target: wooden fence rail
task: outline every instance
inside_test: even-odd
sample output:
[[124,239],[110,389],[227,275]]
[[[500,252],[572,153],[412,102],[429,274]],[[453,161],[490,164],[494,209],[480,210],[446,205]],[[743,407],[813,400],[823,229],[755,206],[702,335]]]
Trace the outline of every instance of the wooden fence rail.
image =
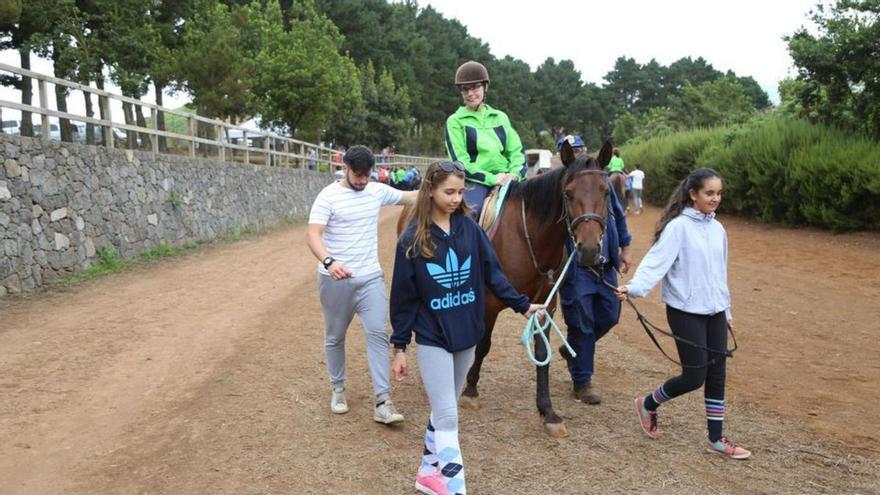
[[[341,153],[335,149],[262,130],[250,129],[192,113],[172,109],[79,84],[74,82],[0,63],[0,72],[6,72],[38,81],[39,107],[0,99],[0,108],[41,115],[40,138],[47,141],[51,138],[50,117],[99,126],[101,130],[102,145],[113,149],[119,142],[131,141],[137,144],[137,138],[130,141],[128,133],[148,137],[139,145],[146,146],[154,153],[160,153],[160,137],[182,141],[189,156],[194,158],[199,150],[206,154],[213,148],[218,158],[224,161],[239,161],[252,165],[264,165],[323,170],[333,173],[335,168],[341,165]],[[103,119],[50,109],[49,104],[49,91],[46,86],[50,83],[83,93],[88,98],[97,97]],[[149,110],[151,122],[146,126],[112,121],[110,100]],[[436,158],[393,154],[389,156],[377,155],[377,163],[392,167],[415,167],[424,171]],[[182,117],[187,121],[186,134],[158,129],[157,122],[160,113]],[[199,136],[198,130],[200,126],[206,130],[210,129],[215,138]],[[230,138],[230,131],[237,131],[242,137]]]

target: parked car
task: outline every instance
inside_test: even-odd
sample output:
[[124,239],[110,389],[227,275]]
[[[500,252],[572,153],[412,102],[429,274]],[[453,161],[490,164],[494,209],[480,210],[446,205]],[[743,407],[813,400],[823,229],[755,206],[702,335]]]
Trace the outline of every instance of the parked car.
[[[87,141],[87,125],[84,123],[75,123],[74,128],[73,141],[78,143],[85,144]],[[92,129],[94,138],[93,142],[99,144],[103,143],[103,128],[95,124]],[[115,136],[117,142],[124,143],[127,138],[127,134],[124,130],[116,128],[112,128],[113,135]]]
[[[50,124],[49,131],[49,140],[61,140],[61,136],[60,129],[58,124]],[[34,130],[34,137],[42,136],[42,124],[36,124],[33,126]]]
[[3,120],[2,123],[2,132],[7,134],[16,135],[20,135],[20,125],[19,121],[9,120]]
[[538,175],[549,171],[552,167],[551,159],[553,155],[551,151],[544,149],[530,149],[525,151],[528,168],[529,172],[533,173],[533,175]]

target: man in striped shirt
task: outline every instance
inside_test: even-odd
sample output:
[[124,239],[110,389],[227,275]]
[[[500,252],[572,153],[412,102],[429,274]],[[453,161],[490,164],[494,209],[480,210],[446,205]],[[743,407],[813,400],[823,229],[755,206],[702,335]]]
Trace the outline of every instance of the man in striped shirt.
[[342,414],[348,411],[345,389],[345,339],[348,327],[356,312],[366,333],[367,355],[375,397],[374,421],[386,424],[398,423],[405,420],[390,400],[388,337],[386,332],[387,304],[383,273],[378,258],[378,219],[381,206],[397,204],[414,204],[417,191],[404,192],[370,180],[375,160],[371,150],[365,146],[350,147],[343,157],[343,178],[324,188],[315,199],[310,212],[307,241],[311,251],[320,262],[318,269],[318,283],[325,324],[325,351],[332,388],[331,409],[333,413]]

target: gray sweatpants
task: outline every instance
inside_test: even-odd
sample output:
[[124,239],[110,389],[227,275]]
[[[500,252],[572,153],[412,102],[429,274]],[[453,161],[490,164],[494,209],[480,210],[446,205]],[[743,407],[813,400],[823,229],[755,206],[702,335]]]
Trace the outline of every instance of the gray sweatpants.
[[418,364],[423,383],[431,405],[431,421],[435,430],[440,431],[458,431],[458,399],[462,391],[466,375],[474,359],[475,351],[475,346],[455,353],[451,353],[442,348],[425,345],[417,345]]
[[336,387],[345,387],[345,341],[347,330],[355,313],[358,315],[366,337],[367,356],[374,392],[377,402],[388,400],[390,395],[389,370],[389,351],[388,336],[386,332],[387,304],[383,273],[380,271],[364,277],[356,277],[337,281],[326,275],[318,273],[318,284],[325,325],[325,348],[327,365],[332,385]]

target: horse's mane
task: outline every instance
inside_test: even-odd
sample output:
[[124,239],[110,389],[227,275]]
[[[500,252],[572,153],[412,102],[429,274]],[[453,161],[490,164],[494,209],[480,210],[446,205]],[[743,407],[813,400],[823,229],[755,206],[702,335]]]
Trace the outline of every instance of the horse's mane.
[[555,221],[562,216],[562,187],[570,181],[578,172],[586,170],[601,169],[598,161],[586,155],[578,156],[575,161],[567,166],[558,167],[547,173],[529,179],[523,182],[512,184],[509,193],[511,198],[518,197],[522,198],[528,211],[533,212],[541,223]]

